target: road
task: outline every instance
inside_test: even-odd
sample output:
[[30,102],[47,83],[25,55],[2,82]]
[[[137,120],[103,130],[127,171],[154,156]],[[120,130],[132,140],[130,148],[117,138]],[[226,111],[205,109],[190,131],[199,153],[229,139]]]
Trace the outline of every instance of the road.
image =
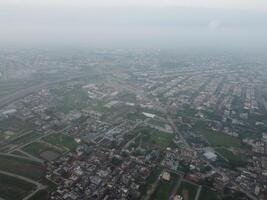
[[[22,200],[27,200],[37,193],[37,192],[41,190],[45,190],[46,188],[47,187],[43,185],[38,182],[35,181],[25,177],[15,174],[7,172],[0,170],[0,174],[2,174],[16,178],[30,183],[36,185],[36,189],[30,194],[23,198]],[[0,199],[1,200],[1,197]]]
[[17,178],[30,183],[36,185],[37,189],[42,190],[46,189],[46,186],[43,185],[38,182],[33,180],[19,175],[4,171],[0,170],[0,174],[2,174],[16,178]]
[[63,82],[74,80],[74,79],[86,77],[93,76],[95,77],[96,76],[101,74],[97,74],[91,75],[93,74],[88,75],[82,74],[76,74],[75,76],[71,76],[67,78],[60,79],[55,81],[45,82],[38,85],[35,85],[33,86],[17,92],[13,94],[0,98],[0,108],[5,106],[15,101],[33,93],[43,88],[48,87],[52,85],[57,84]]

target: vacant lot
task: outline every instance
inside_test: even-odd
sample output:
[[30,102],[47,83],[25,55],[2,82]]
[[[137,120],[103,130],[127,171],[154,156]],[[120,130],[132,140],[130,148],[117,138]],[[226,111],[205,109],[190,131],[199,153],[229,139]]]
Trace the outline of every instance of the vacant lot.
[[22,180],[9,176],[2,174],[0,174],[0,197],[5,199],[6,200],[20,200],[26,196],[32,191],[35,189],[35,185],[32,184]]
[[5,156],[1,155],[0,158],[0,170],[1,170],[16,174],[35,180],[39,180],[44,174],[44,166],[40,163],[36,162],[21,158],[17,158],[10,156]]
[[45,141],[46,141],[46,142],[59,147],[62,148],[63,148],[67,150],[72,150],[76,148],[77,144],[74,139],[74,138],[71,137],[66,135],[60,134],[53,134],[48,136],[42,139]]
[[240,156],[234,155],[231,151],[224,148],[216,148],[216,152],[220,153],[218,154],[224,157],[223,158],[227,159],[230,166],[234,167],[238,167],[243,166],[246,164],[245,160]]
[[216,192],[209,190],[208,188],[202,187],[201,194],[200,192],[199,200],[218,200],[218,198]]
[[223,133],[214,131],[210,129],[207,125],[198,123],[194,127],[194,131],[199,134],[203,135],[203,136],[212,146],[216,146],[235,147],[241,147],[241,142],[239,138],[237,138],[227,135]]
[[148,127],[143,127],[135,131],[140,132],[141,132],[141,135],[139,137],[135,139],[135,143],[145,145],[155,145],[160,147],[165,148],[170,144],[173,138],[173,135],[169,133],[159,131],[159,130]]
[[25,144],[41,136],[41,134],[34,132],[30,132],[30,133],[23,135],[13,140],[12,143],[15,144],[20,145]]
[[188,182],[182,181],[177,191],[177,195],[179,195],[183,196],[184,200],[194,200],[198,189],[198,186],[197,186],[193,184]]
[[[55,150],[55,149],[44,143],[39,142],[36,142],[32,143],[23,148],[23,152],[24,151],[36,157],[50,161],[54,160],[55,159],[59,156],[60,156],[60,153]],[[51,153],[46,153],[46,152],[50,152]],[[51,156],[48,155],[50,154]]]
[[152,195],[150,199],[151,200],[168,200],[177,182],[179,178],[179,175],[172,173],[171,172],[171,177],[170,181],[167,181],[161,180],[155,191]]

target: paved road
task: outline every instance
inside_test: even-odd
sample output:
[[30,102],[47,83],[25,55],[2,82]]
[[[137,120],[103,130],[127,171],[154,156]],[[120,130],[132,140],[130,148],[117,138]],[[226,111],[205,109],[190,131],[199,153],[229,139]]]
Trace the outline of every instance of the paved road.
[[37,189],[42,190],[46,189],[46,186],[43,185],[38,182],[28,178],[12,173],[1,170],[0,169],[0,174],[2,174],[13,177],[17,178],[22,180],[33,184],[36,185]]
[[[45,190],[46,188],[47,187],[43,185],[38,182],[35,181],[25,177],[15,174],[7,172],[0,170],[0,174],[2,174],[16,178],[17,178],[30,183],[36,185],[36,189],[30,194],[23,198],[22,200],[27,200],[37,193],[37,192],[41,190]],[[0,200],[3,200],[5,199],[1,199],[1,198],[0,196]]]
[[0,108],[19,99],[31,94],[34,92],[39,90],[45,87],[51,86],[51,85],[59,83],[68,81],[79,78],[93,76],[95,77],[96,76],[101,74],[97,74],[91,75],[93,74],[88,75],[82,74],[76,74],[75,76],[71,76],[67,78],[60,79],[55,81],[46,82],[39,85],[34,85],[36,86],[29,87],[23,90],[17,91],[16,93],[0,98]]
[[202,189],[202,188],[201,184],[198,188],[197,192],[195,196],[195,199],[193,200],[198,200]]
[[14,154],[6,153],[0,153],[0,156],[7,156],[15,158],[27,160],[37,162],[42,163],[45,162],[41,160],[36,158],[22,156]]

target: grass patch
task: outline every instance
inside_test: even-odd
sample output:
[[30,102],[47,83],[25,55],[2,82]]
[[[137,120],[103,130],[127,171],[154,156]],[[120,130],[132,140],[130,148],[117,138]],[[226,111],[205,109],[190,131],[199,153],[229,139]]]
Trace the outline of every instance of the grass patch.
[[205,187],[202,187],[201,194],[200,192],[199,200],[218,200],[218,198],[216,192],[212,191]]
[[44,138],[43,139],[43,140],[51,144],[59,147],[62,148],[69,150],[72,150],[76,148],[77,147],[77,143],[76,142],[72,137],[66,135],[60,134],[53,134],[48,136]]
[[57,106],[58,111],[60,111],[66,113],[70,112],[72,110],[78,109],[82,109],[86,104],[88,100],[88,96],[87,91],[82,88],[79,86],[77,86],[72,89],[68,91],[67,91],[63,89],[59,90],[55,90],[54,92],[57,96],[61,96],[63,98]]
[[6,200],[20,200],[22,199],[35,189],[35,185],[17,178],[9,176],[2,174],[0,174],[0,197],[5,199]]
[[151,196],[150,200],[165,200],[169,199],[170,196],[179,178],[179,175],[172,173],[171,172],[171,177],[170,181],[168,181],[160,180],[159,184],[156,189],[154,193]]
[[48,200],[49,196],[47,191],[43,190],[39,191],[35,194],[35,195],[28,199],[31,200],[38,200],[36,199],[41,200]]
[[9,118],[2,120],[0,120],[0,130],[11,130],[15,131],[28,130],[32,128],[32,125],[30,123],[23,120],[19,119],[15,117],[9,117]]
[[173,136],[172,134],[163,132],[153,128],[147,127],[143,127],[137,130],[142,133],[141,134],[137,139],[136,137],[135,143],[145,146],[148,145],[156,145],[160,147],[165,148],[169,146],[173,138]]
[[197,186],[193,184],[188,182],[182,181],[178,189],[176,194],[179,195],[183,196],[185,200],[194,200],[198,189],[198,186]]
[[37,142],[33,142],[35,143],[32,143],[23,148],[23,152],[24,151],[32,155],[41,159],[44,159],[41,156],[42,153],[46,151],[50,151],[58,153],[54,148],[50,147],[47,145],[43,143]]
[[41,136],[40,134],[35,132],[31,132],[31,133],[26,134],[17,138],[12,141],[13,144],[21,145],[29,142]]
[[199,123],[198,123],[194,126],[194,130],[195,132],[200,134],[206,138],[209,143],[213,146],[219,146],[232,147],[236,147],[240,148],[241,146],[241,140],[238,138],[233,137],[222,133],[211,130],[207,125]]
[[226,149],[222,148],[218,148],[217,147],[216,152],[218,152],[220,156],[221,155],[228,160],[229,165],[233,167],[238,167],[243,166],[247,163],[241,158],[243,157],[235,155],[230,151]]
[[40,163],[32,161],[26,159],[9,156],[3,155],[1,155],[0,158],[0,170],[1,170],[16,174],[35,180],[39,180],[44,174],[44,166]]

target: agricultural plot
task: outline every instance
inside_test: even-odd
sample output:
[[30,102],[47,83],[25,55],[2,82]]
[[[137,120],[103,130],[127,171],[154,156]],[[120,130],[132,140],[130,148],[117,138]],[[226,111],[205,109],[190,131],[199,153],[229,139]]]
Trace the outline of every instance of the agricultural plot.
[[15,157],[3,155],[1,155],[0,158],[0,170],[16,174],[35,180],[39,180],[44,174],[44,166],[40,163],[36,162],[26,159]]
[[53,134],[48,136],[42,139],[44,140],[44,141],[60,148],[62,148],[68,151],[68,150],[72,150],[76,148],[77,146],[77,144],[75,140],[71,137],[66,135],[60,134]]
[[25,144],[33,140],[39,138],[37,137],[41,137],[41,134],[36,132],[30,132],[30,133],[22,135],[22,136],[17,138],[12,141],[13,144],[20,145]]
[[143,127],[139,129],[135,131],[137,131],[141,133],[141,135],[135,139],[135,144],[140,145],[153,145],[158,146],[162,148],[165,148],[169,146],[173,138],[173,135],[169,133],[163,132],[153,128],[147,127]]
[[2,198],[6,200],[20,200],[22,199],[29,194],[35,189],[35,185],[17,178],[16,178],[2,174],[0,174],[0,198]]
[[60,152],[59,152],[52,147],[51,147],[45,143],[37,142],[33,142],[35,143],[32,143],[23,148],[23,152],[24,151],[32,155],[41,159],[48,160],[48,161],[52,161],[56,159],[60,156]]
[[179,179],[180,176],[176,174],[172,173],[171,174],[171,179],[168,181],[164,180],[160,180],[160,181],[155,191],[152,195],[150,199],[151,200],[167,200],[169,199],[176,184]]
[[199,134],[201,134],[212,146],[216,146],[233,147],[241,147],[241,142],[239,138],[237,138],[227,135],[223,133],[217,132],[210,129],[208,127],[204,125],[199,123],[194,127],[194,131]]
[[198,189],[198,186],[194,184],[184,181],[182,181],[178,189],[176,194],[181,196],[185,199],[183,200],[194,200]]

